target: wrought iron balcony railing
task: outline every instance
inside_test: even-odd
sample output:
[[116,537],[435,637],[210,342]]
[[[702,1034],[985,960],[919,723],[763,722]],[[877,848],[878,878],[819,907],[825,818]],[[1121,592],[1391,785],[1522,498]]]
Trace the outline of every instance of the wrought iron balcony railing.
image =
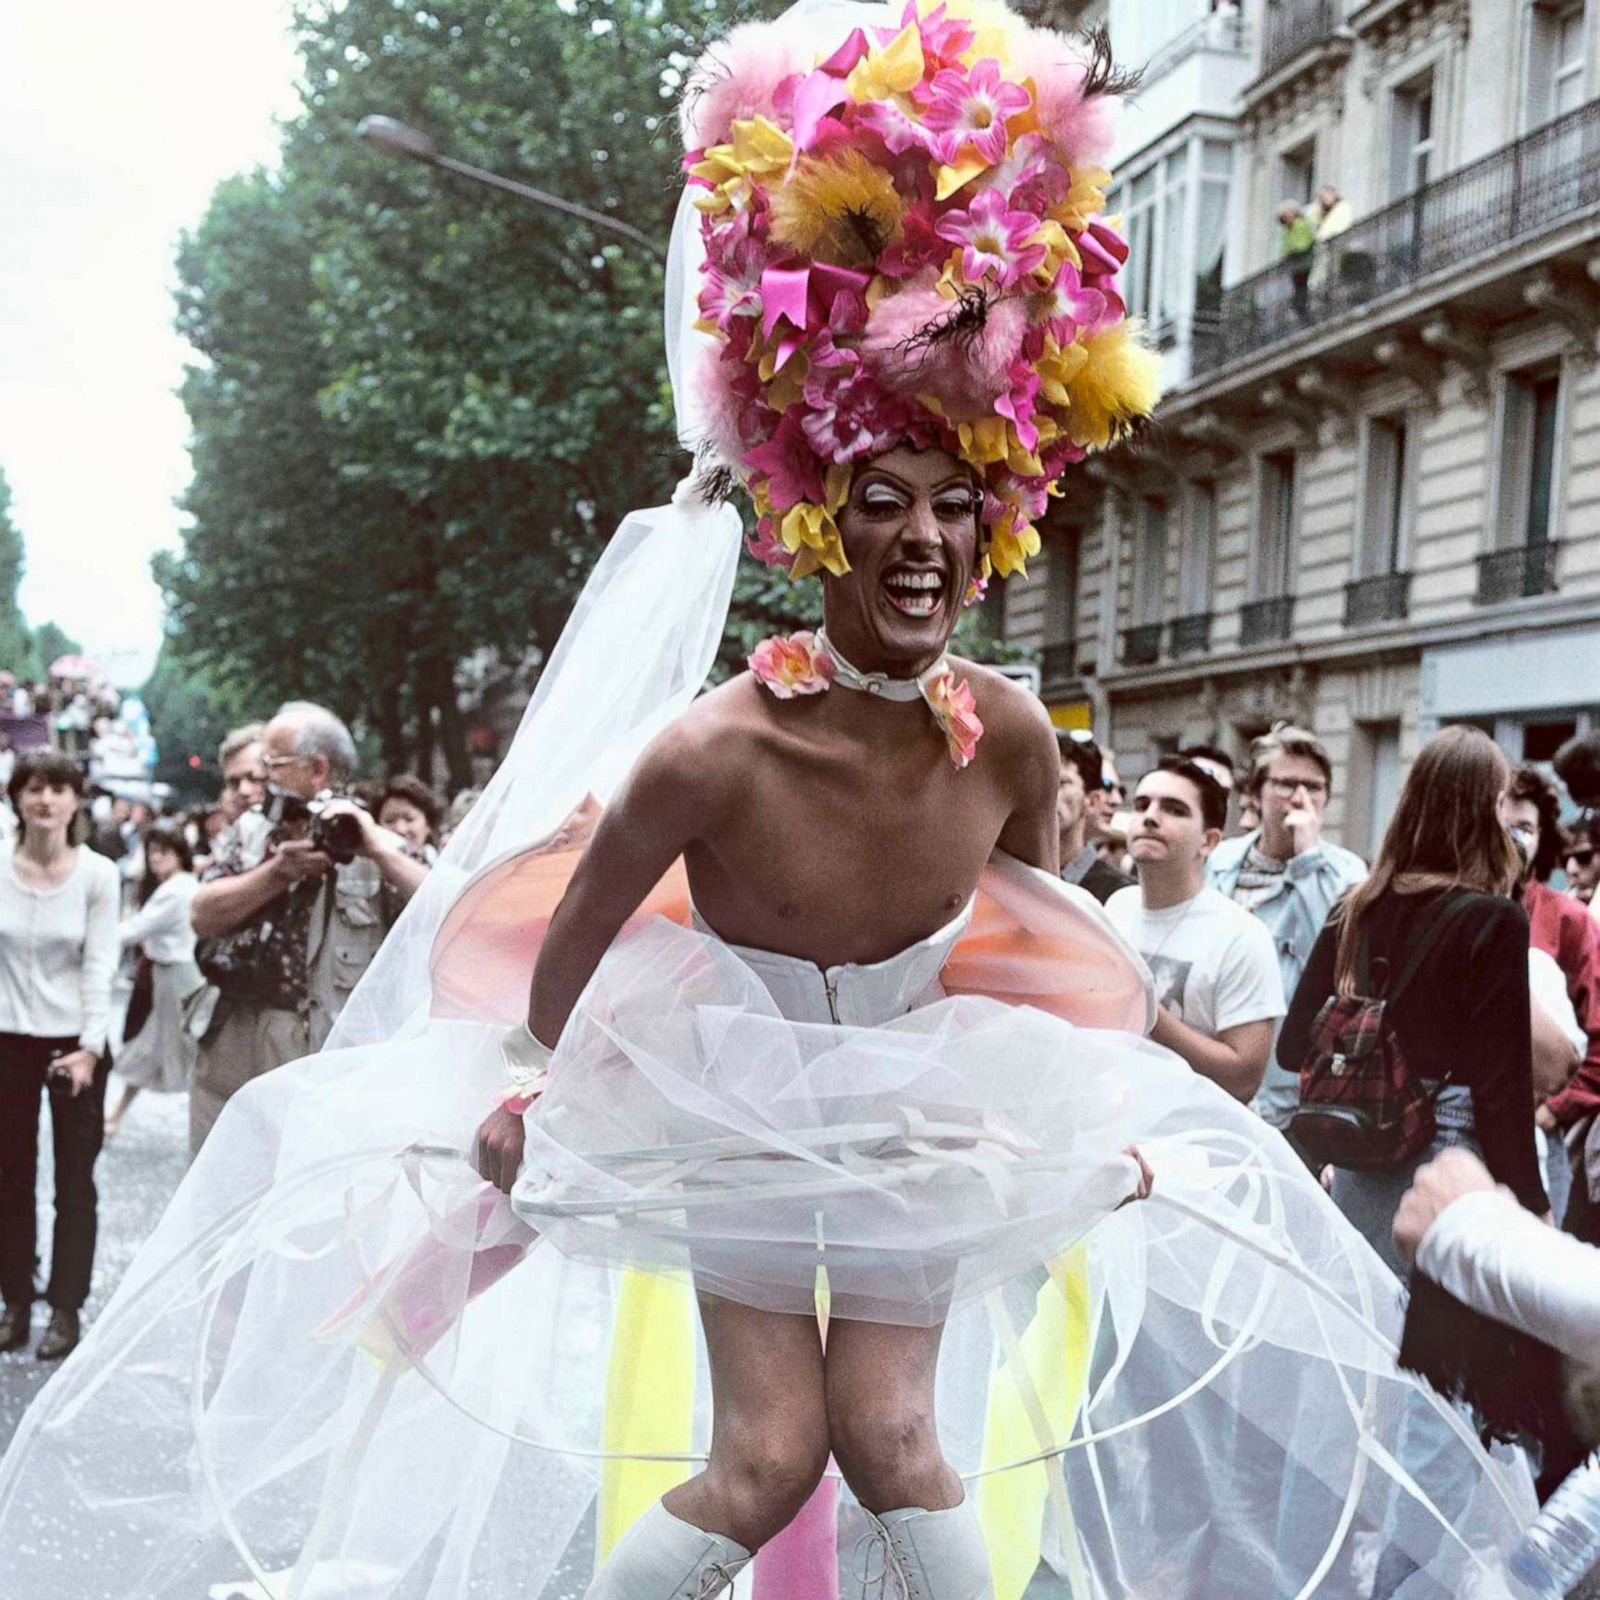
[[1304,50],[1332,35],[1339,22],[1338,8],[1333,0],[1268,0],[1264,22],[1262,76],[1271,73]]
[[1600,206],[1600,100],[1595,100],[1368,216],[1306,255],[1286,259],[1224,290],[1213,327],[1196,320],[1193,368],[1197,375],[1307,331],[1358,306],[1527,237],[1588,208]]
[[1476,602],[1481,605],[1553,593],[1557,587],[1555,579],[1557,545],[1553,541],[1541,540],[1480,555],[1477,559],[1477,580]]
[[1411,574],[1407,572],[1392,572],[1354,580],[1346,584],[1343,619],[1345,627],[1358,626],[1403,619],[1408,615]]
[[1286,641],[1290,636],[1295,598],[1291,594],[1248,602],[1241,607],[1240,642],[1241,649],[1267,643]]
[[1160,660],[1163,629],[1163,624],[1157,622],[1129,627],[1122,631],[1122,660],[1124,665],[1130,667],[1150,665]]
[[1171,626],[1171,651],[1175,657],[1184,657],[1203,653],[1209,650],[1212,613],[1206,612],[1186,615],[1175,620]]

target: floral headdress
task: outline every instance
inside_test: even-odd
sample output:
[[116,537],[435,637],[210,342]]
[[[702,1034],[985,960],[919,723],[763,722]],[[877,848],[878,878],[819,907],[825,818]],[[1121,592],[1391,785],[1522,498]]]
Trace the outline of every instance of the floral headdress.
[[1079,40],[1026,24],[995,0],[909,0],[897,26],[856,27],[842,43],[775,24],[743,24],[703,58],[691,78],[681,119],[705,252],[697,328],[715,338],[697,378],[712,451],[745,479],[759,518],[751,552],[795,575],[849,570],[835,517],[847,498],[853,462],[901,443],[941,447],[973,467],[983,485],[986,541],[978,579],[1020,572],[1040,546],[1035,524],[1065,467],[1122,436],[1153,409],[1157,393],[1155,357],[1137,341],[1116,283],[1128,247],[1101,214],[1118,84],[1103,34]]

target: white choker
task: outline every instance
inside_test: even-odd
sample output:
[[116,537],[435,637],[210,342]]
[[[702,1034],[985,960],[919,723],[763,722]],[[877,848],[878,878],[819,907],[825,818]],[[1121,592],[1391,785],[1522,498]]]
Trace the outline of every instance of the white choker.
[[896,703],[924,699],[946,741],[952,761],[959,769],[969,765],[983,729],[968,680],[957,683],[948,655],[944,655],[915,678],[896,678],[880,673],[863,673],[844,659],[821,630],[765,639],[747,658],[752,674],[780,700],[822,694],[834,684]]

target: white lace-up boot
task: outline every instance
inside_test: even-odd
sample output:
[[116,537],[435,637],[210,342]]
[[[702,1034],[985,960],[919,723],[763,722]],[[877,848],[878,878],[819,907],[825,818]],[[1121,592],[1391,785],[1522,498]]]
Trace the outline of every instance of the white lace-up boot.
[[[876,1550],[869,1551],[866,1594],[877,1592],[897,1600],[994,1600],[992,1572],[975,1505],[970,1494],[958,1507],[932,1512],[915,1507],[885,1512],[880,1517],[867,1513]],[[876,1561],[882,1571],[872,1570]]]
[[587,1591],[584,1600],[711,1600],[725,1593],[751,1558],[751,1553],[730,1539],[697,1528],[670,1513],[659,1501],[640,1517],[618,1543]]

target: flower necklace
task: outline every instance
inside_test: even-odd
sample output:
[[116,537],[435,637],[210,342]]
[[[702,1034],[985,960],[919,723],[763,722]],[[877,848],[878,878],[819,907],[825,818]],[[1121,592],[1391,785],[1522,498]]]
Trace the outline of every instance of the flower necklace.
[[895,678],[883,673],[864,673],[849,663],[821,630],[772,637],[760,643],[747,659],[752,673],[775,697],[786,699],[823,692],[835,685],[892,701],[924,700],[946,739],[952,763],[960,770],[970,763],[983,730],[968,679],[957,683],[948,656],[944,655],[915,678]]

